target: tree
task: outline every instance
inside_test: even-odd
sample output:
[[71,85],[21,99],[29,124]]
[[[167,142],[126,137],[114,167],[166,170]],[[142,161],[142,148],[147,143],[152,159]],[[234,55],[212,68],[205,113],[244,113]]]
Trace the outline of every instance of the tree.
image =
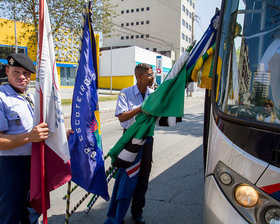
[[[82,15],[84,8],[83,6],[86,4],[85,0],[47,0],[50,18],[55,45],[58,51],[60,47],[66,47],[62,44],[58,44],[57,42],[67,42],[69,35],[71,36],[71,45],[76,46],[80,45],[75,43],[79,40],[79,35],[82,25]],[[2,16],[1,17],[22,22],[25,24],[25,31],[19,35],[23,36],[31,32],[34,34],[29,39],[36,43],[38,38],[38,23],[39,0],[0,0],[0,8]],[[111,21],[112,17],[117,15],[114,9],[115,6],[110,3],[110,0],[93,0],[93,9],[92,7],[94,31],[97,32],[101,32],[105,34],[110,32],[112,25]],[[6,25],[2,23],[1,26]]]

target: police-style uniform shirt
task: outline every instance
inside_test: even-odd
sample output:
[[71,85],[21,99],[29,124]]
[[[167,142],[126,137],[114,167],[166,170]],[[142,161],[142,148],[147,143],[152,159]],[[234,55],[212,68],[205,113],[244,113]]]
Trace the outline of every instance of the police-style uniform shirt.
[[[139,90],[137,85],[134,85],[134,86],[123,89],[120,93],[118,97],[115,114],[116,118],[117,117],[121,114],[125,112],[130,111],[142,105],[143,101],[154,91],[151,89],[147,88],[144,99],[143,99],[142,95]],[[128,129],[135,121],[135,117],[132,118],[124,122],[120,122],[121,126],[126,129]]]
[[[28,132],[32,130],[33,126],[33,115],[34,109],[32,105],[33,95],[28,93],[27,98],[25,95],[18,93],[7,83],[3,83],[0,87],[0,131],[5,134],[9,134],[13,135]],[[16,156],[31,155],[31,146],[32,142],[19,147],[9,150],[1,150],[1,144],[0,147],[0,156]]]

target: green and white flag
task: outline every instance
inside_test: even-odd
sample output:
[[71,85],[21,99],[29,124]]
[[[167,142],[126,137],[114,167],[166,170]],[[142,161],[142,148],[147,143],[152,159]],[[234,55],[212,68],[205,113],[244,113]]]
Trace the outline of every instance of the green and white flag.
[[[109,152],[108,155],[112,158],[112,162],[117,166],[121,166],[123,159],[125,162],[126,158],[122,155],[126,154],[120,152],[125,149],[125,145],[132,142],[138,142],[147,138],[154,135],[154,128],[156,121],[158,117],[184,117],[184,94],[186,82],[190,80],[190,77],[187,77],[186,66],[186,62],[189,57],[189,53],[185,52],[175,64],[163,83],[159,87],[156,91],[151,94],[142,104],[142,112],[136,116],[136,120],[134,124],[129,127],[128,129]],[[118,157],[121,153],[122,156]],[[129,165],[125,166],[128,167]]]
[[168,118],[168,126],[173,126],[176,122],[176,117],[183,117],[184,113],[184,90],[187,82],[192,81],[191,76],[197,61],[214,43],[219,22],[219,12],[214,15],[208,28],[198,43],[195,45],[190,54],[188,52],[184,53],[174,65],[164,82],[160,85],[158,89],[154,92],[143,102],[142,109],[143,112],[136,116],[136,121],[123,135],[115,145],[109,152],[108,154],[112,159],[114,165],[125,168],[132,164],[136,156],[138,151],[145,142],[146,138],[154,135],[154,128],[156,121],[160,123],[159,118]]

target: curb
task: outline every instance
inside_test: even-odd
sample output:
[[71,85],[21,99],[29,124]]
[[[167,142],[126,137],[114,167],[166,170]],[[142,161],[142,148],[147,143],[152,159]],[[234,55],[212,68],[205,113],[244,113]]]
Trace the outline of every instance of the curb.
[[[205,93],[206,92],[199,90],[201,91],[195,91],[191,94],[193,94],[192,97],[188,96],[189,97],[185,96],[185,98],[190,99],[200,98],[204,97]],[[115,111],[115,107],[110,108],[109,106],[108,108],[104,108],[99,110],[100,113],[112,112]],[[69,113],[70,112],[66,113],[65,112],[64,116],[65,120],[67,118],[71,118],[71,112]]]

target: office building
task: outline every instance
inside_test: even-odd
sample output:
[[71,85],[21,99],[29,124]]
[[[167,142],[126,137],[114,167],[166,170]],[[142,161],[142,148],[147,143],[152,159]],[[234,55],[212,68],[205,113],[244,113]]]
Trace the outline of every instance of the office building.
[[116,10],[118,16],[114,16],[112,19],[113,27],[112,31],[107,37],[103,35],[103,41],[102,48],[105,49],[124,47],[137,46],[172,58],[172,60],[177,60],[183,52],[187,49],[194,39],[194,30],[195,0],[182,0],[178,1],[168,0],[112,0],[111,3],[117,5]]

